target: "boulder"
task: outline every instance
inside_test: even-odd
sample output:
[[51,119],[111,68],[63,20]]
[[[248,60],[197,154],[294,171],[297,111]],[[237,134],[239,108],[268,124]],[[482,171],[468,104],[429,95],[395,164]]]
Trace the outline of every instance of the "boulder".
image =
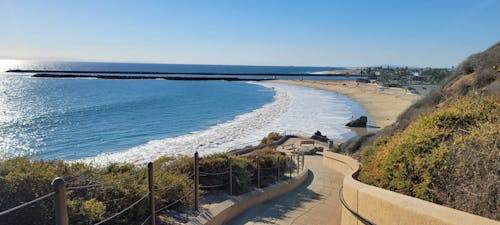
[[367,117],[365,116],[361,116],[361,117],[346,124],[346,126],[351,127],[366,127],[367,123]]
[[316,131],[314,135],[310,137],[312,138],[311,139],[317,140],[323,142],[327,142],[328,140],[327,136],[323,135],[322,134],[320,131]]

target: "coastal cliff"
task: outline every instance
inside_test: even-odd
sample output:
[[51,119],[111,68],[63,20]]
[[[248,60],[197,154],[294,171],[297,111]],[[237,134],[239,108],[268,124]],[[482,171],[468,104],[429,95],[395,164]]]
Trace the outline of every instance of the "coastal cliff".
[[360,155],[362,166],[358,178],[363,182],[380,187],[493,219],[500,220],[499,178],[500,158],[500,79],[500,42],[483,52],[471,56],[458,67],[454,74],[449,77],[432,93],[414,104],[398,117],[396,122],[380,131],[376,135],[362,139]]

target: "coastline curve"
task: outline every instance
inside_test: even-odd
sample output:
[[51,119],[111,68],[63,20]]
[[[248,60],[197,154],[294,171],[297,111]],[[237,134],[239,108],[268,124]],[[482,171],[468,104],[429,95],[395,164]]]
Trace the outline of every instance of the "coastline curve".
[[[258,144],[260,140],[270,132],[292,133],[305,136],[310,135],[319,129],[333,139],[342,139],[345,134],[353,131],[344,127],[343,123],[351,118],[355,105],[341,95],[333,92],[295,85],[277,83],[273,82],[250,82],[253,84],[260,85],[275,92],[274,100],[251,112],[236,116],[233,120],[212,126],[205,130],[198,131],[175,137],[149,141],[145,144],[118,152],[100,154],[95,157],[86,158],[79,161],[101,165],[110,162],[121,162],[125,161],[137,164],[142,164],[162,155],[189,155],[197,151],[202,155],[220,152],[226,152],[230,150]],[[305,115],[315,115],[315,120],[304,121],[299,119]]]

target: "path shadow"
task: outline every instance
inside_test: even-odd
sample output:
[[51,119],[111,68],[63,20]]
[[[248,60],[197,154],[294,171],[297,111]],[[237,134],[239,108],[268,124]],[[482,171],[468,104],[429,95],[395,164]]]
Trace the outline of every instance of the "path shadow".
[[249,221],[268,224],[274,224],[274,220],[279,220],[284,218],[287,213],[302,207],[306,203],[319,200],[323,198],[323,195],[316,192],[308,188],[314,179],[314,172],[310,171],[308,173],[308,177],[301,186],[279,197],[252,207],[245,212],[226,224],[244,224]]

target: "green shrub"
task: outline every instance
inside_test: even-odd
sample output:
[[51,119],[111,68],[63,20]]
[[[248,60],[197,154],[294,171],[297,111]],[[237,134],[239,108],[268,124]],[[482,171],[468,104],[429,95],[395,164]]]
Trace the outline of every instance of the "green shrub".
[[[364,148],[361,153],[362,167],[358,178],[363,182],[385,188],[419,198],[450,206],[485,216],[492,216],[498,218],[498,189],[491,186],[479,187],[484,183],[499,183],[498,170],[500,163],[499,136],[500,96],[488,96],[470,95],[451,102],[430,114],[421,116],[410,124],[406,129],[391,136],[378,138],[372,146]],[[470,197],[478,194],[491,197],[489,207],[482,203],[488,198]],[[460,183],[474,186],[474,192],[467,193]],[[467,204],[459,199],[468,199]],[[474,205],[474,207],[463,207],[463,205]],[[455,183],[453,189],[448,183]],[[471,184],[471,178],[475,184]],[[483,210],[477,210],[481,206]]]
[[[71,187],[102,183],[104,187],[96,187],[88,189],[67,190],[68,215],[71,224],[87,224],[97,222],[125,208],[139,199],[147,193],[147,181],[146,168],[135,166],[131,164],[111,164],[103,168],[94,167],[83,163],[65,163],[61,161],[55,161],[31,160],[25,156],[0,162],[0,199],[0,211],[10,208],[39,197],[53,191],[50,183],[56,177],[64,177],[67,187]],[[30,206],[19,210],[2,217],[0,224],[54,224],[53,196]],[[171,202],[192,191],[192,181],[187,178],[187,174],[172,174],[168,171],[157,170],[155,176],[158,187],[179,182],[173,189],[165,190],[158,190],[156,194],[158,207],[165,205],[165,202]],[[141,223],[148,215],[147,199],[127,212],[126,216],[118,216],[106,224]],[[190,205],[190,201],[184,201],[179,205]]]
[[[83,163],[67,163],[57,160],[35,160],[25,157],[19,157],[0,162],[0,212],[44,195],[53,191],[50,183],[56,177],[65,178],[67,189],[68,216],[71,224],[91,224],[102,220],[124,209],[145,195],[148,191],[148,182],[147,167],[125,163],[112,163],[102,167],[98,167]],[[193,201],[193,157],[183,156],[179,157],[161,157],[153,162],[154,167],[155,201],[157,210],[181,198],[173,207],[182,208],[192,207]],[[199,163],[200,171],[206,173],[216,173],[228,171],[228,159],[232,159],[233,182],[233,194],[240,194],[252,190],[256,183],[256,156],[258,156],[262,168],[280,167],[282,175],[286,170],[286,157],[277,151],[270,149],[260,149],[247,156],[236,156],[229,153],[222,153],[201,157]],[[54,224],[54,207],[53,196],[33,205],[4,216],[0,219],[0,224]],[[128,211],[122,216],[118,216],[105,224],[139,224],[150,215],[147,198]],[[200,177],[200,185],[215,185],[229,182],[229,174]],[[262,171],[263,183],[268,183],[275,180],[264,177],[276,174],[275,170]],[[102,186],[88,188],[74,189],[70,187],[84,186],[102,183]],[[227,192],[227,185],[218,188],[205,190],[208,191],[214,190]]]
[[100,221],[104,219],[104,215],[106,210],[106,206],[102,202],[93,198],[89,200],[75,199],[71,199],[67,201],[69,213],[69,217],[72,218],[72,222],[76,221],[81,224],[92,224]]
[[[251,164],[256,166],[258,160],[261,170],[261,178],[264,180],[260,183],[269,183],[274,181],[278,175],[277,170],[279,166],[279,176],[282,177],[286,173],[287,169],[287,163],[288,159],[283,152],[281,153],[270,148],[263,148],[265,149],[260,149],[253,152],[249,154],[248,158],[251,162]],[[255,167],[254,172],[254,177],[257,177],[257,171]]]
[[276,132],[271,132],[266,136],[268,137],[265,137],[261,140],[260,145],[263,145],[270,144],[279,140],[283,137],[282,135]]

